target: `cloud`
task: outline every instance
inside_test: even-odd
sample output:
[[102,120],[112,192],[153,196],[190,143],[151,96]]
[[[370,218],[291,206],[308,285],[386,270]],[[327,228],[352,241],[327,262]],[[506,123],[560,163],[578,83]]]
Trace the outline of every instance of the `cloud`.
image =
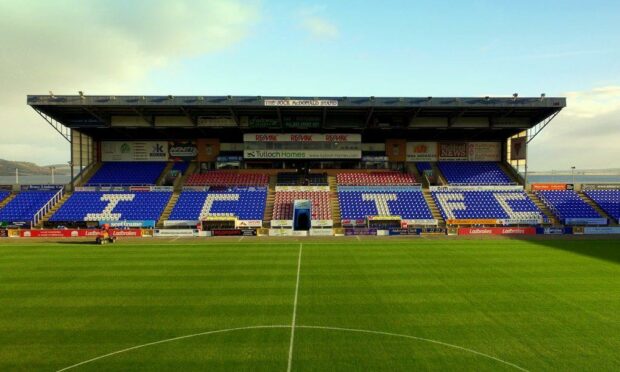
[[68,153],[67,144],[25,104],[27,94],[46,94],[50,89],[58,94],[73,93],[82,90],[89,94],[113,94],[146,93],[136,88],[144,85],[145,77],[157,69],[164,68],[184,59],[218,51],[237,43],[247,35],[259,18],[260,12],[257,4],[251,1],[239,0],[223,1],[155,0],[88,2],[73,0],[17,2],[0,1],[0,13],[3,19],[0,25],[0,43],[3,49],[0,55],[0,118],[3,134],[0,138],[0,158],[6,158],[47,162],[66,159],[47,159],[44,151],[24,152],[29,146],[51,145]]
[[301,27],[307,31],[311,37],[318,39],[336,39],[339,35],[339,29],[335,24],[322,15],[324,8],[318,7],[303,9],[300,11]]
[[606,86],[594,88],[586,91],[575,91],[566,93],[567,101],[567,106],[531,144],[530,150],[530,168],[537,170],[566,169],[573,165],[581,169],[606,168],[618,168],[618,159],[620,159],[620,127],[618,119],[620,115],[620,86]]

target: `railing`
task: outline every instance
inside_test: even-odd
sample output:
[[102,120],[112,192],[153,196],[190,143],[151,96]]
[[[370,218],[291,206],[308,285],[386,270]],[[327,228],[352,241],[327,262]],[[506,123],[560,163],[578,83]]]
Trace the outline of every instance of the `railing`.
[[51,209],[54,205],[60,201],[64,195],[64,188],[61,188],[39,211],[34,215],[33,220],[31,224],[32,227],[36,226],[40,221]]

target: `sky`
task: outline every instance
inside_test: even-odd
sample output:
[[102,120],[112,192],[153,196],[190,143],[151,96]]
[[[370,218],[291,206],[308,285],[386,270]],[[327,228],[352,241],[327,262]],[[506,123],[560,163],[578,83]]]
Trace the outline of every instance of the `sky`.
[[366,1],[172,0],[24,0],[0,0],[0,158],[48,164],[67,162],[70,146],[26,104],[26,94],[76,94],[81,91],[88,95],[212,95],[353,96],[510,96],[516,92],[521,96],[567,96],[567,108],[529,145],[529,170],[617,168],[620,157],[620,1],[527,0],[451,1]]

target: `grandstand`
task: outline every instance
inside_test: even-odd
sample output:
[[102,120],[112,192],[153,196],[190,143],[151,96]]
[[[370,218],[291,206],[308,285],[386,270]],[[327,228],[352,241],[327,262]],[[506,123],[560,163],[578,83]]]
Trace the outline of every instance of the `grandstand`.
[[465,226],[603,226],[619,222],[619,194],[617,188],[589,189],[587,185],[556,185],[551,189],[527,184],[522,171],[527,163],[525,147],[565,106],[565,99],[544,97],[481,98],[291,97],[55,96],[28,96],[28,104],[71,143],[72,181],[59,196],[51,191],[22,191],[15,196],[5,188],[0,194],[0,223],[9,224],[18,220],[31,221],[34,226],[86,225],[107,221],[128,221],[144,227],[175,228],[194,228],[203,221],[234,221],[234,227],[252,228],[263,234],[289,235],[303,225],[315,234],[361,233],[373,226],[428,228],[446,232],[446,228]]
[[617,223],[620,222],[620,190],[616,189],[612,189],[608,190],[589,190],[585,191],[585,195],[595,202],[601,209]]
[[606,217],[601,216],[592,206],[587,203],[573,190],[541,190],[536,193],[540,198],[551,210],[563,224],[570,225],[595,224],[606,225],[608,221]]

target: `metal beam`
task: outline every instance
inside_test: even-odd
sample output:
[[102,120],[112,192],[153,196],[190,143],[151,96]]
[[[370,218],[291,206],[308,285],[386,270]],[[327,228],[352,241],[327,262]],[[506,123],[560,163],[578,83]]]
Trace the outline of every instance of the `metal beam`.
[[280,130],[281,132],[284,131],[284,127],[283,122],[281,111],[279,107],[276,107],[277,115],[280,126]]
[[195,128],[197,125],[197,119],[193,116],[191,114],[190,110],[189,110],[182,106],[180,106],[180,109],[182,112],[194,126]]
[[463,110],[459,111],[459,113],[450,117],[448,121],[448,128],[452,127],[452,126],[457,119],[463,116],[466,111],[464,108]]
[[35,108],[33,109],[55,130],[64,138],[70,143],[72,143],[71,129],[65,126],[53,118],[43,113],[39,109]]
[[134,107],[132,110],[133,111],[143,120],[148,124],[153,127],[155,126],[155,124],[154,120],[149,120],[143,113],[143,111],[138,109]]
[[238,115],[236,113],[232,107],[229,107],[229,111],[233,120],[237,126],[238,127],[240,127],[240,123]]
[[365,128],[368,128],[373,114],[374,114],[374,107],[372,107],[368,110],[367,115],[365,122]]
[[560,111],[556,111],[555,113],[543,121],[537,124],[533,127],[529,129],[527,129],[527,144],[529,144],[547,125],[558,115]]
[[82,107],[85,111],[96,119],[105,124],[109,124],[107,120],[106,120],[92,109],[91,109],[87,107]]

